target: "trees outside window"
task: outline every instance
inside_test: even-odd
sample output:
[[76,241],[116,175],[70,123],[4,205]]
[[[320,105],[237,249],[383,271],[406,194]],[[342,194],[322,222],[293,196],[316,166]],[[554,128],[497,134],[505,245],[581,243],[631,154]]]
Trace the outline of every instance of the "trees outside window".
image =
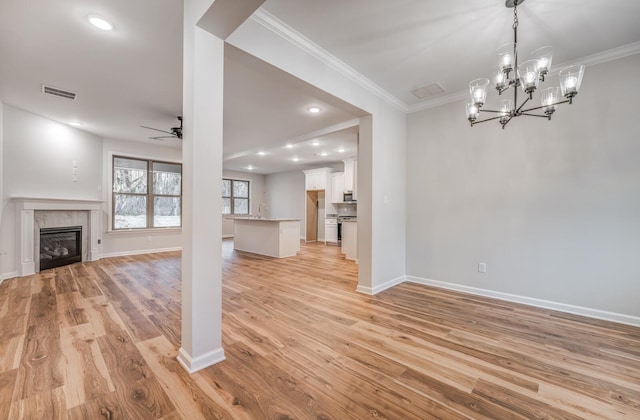
[[114,230],[121,229],[137,229],[167,227],[181,227],[181,221],[182,185],[181,164],[133,158],[113,156],[112,209],[112,225]]
[[249,181],[226,179],[222,179],[222,204],[223,214],[232,215],[249,215]]

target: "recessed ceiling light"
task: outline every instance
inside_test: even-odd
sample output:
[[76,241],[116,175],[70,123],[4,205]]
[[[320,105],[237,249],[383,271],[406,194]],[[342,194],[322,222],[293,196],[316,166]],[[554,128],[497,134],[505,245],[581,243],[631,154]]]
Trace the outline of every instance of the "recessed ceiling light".
[[295,162],[297,162],[301,160],[297,157],[293,157],[291,160]]
[[345,151],[345,149],[343,148],[341,148],[339,149],[338,150],[339,153],[344,153]]
[[328,155],[327,152],[323,152],[319,154],[321,155],[319,156],[323,156],[324,157]]
[[314,113],[318,113],[320,112],[320,108],[318,107],[310,107],[306,109],[311,113],[316,114]]
[[76,127],[79,127],[83,125],[81,122],[75,121],[69,121],[69,125]]
[[317,140],[315,140],[311,142],[312,146],[319,146],[320,144],[321,143]]
[[260,156],[264,156],[266,153],[263,151],[259,151],[257,154]]
[[88,18],[89,22],[96,27],[100,29],[105,31],[109,31],[113,29],[113,25],[102,17],[94,15],[89,15]]
[[255,169],[254,168],[254,167],[250,165],[245,169],[252,171],[251,170]]
[[285,147],[290,149],[294,147],[292,144],[287,144]]

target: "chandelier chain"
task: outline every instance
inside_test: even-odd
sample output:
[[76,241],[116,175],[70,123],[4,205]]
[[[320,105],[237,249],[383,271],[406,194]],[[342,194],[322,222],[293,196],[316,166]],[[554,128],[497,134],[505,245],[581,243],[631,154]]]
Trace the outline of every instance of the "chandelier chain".
[[516,5],[514,7],[514,22],[512,27],[514,30],[517,29],[519,21],[518,22],[517,7],[517,2]]

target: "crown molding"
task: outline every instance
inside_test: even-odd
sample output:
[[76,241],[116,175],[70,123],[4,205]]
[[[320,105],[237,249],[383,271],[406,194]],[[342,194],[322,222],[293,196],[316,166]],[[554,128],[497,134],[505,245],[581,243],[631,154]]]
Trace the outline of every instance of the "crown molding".
[[[588,67],[613,61],[640,53],[640,41],[632,43],[594,54],[580,58],[554,66],[554,69],[550,71],[550,76],[554,76],[558,74],[561,69],[572,66],[581,64]],[[447,104],[465,100],[468,96],[468,92],[465,90],[436,98],[413,105],[408,107],[408,113],[412,113],[417,112]]]
[[410,108],[403,102],[345,63],[292,28],[273,15],[261,8],[252,14],[251,19],[258,23],[298,48],[304,51],[326,65],[385,101],[390,105],[406,114]]
[[[336,57],[301,34],[273,15],[259,7],[251,17],[251,19],[315,58],[385,101],[396,109],[408,114],[460,101],[466,98],[468,94],[466,90],[452,93],[447,95],[441,96],[412,105],[408,105]],[[561,68],[579,64],[583,64],[588,67],[620,59],[640,53],[640,41],[631,43],[554,66],[551,75],[556,75]]]

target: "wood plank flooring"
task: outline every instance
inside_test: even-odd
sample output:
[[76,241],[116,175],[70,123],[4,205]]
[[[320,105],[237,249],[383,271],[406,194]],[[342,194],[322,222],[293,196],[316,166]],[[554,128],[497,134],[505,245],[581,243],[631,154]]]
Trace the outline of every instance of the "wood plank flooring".
[[234,252],[231,241],[223,240],[223,343],[227,360],[193,375],[188,375],[175,360],[180,342],[180,253],[170,253],[114,258],[72,265],[0,283],[0,419],[462,419],[602,418],[607,419],[640,419],[640,328],[601,321],[412,284],[399,285],[374,297],[356,293],[357,265],[342,258],[337,247],[305,243],[296,258],[274,259]]

